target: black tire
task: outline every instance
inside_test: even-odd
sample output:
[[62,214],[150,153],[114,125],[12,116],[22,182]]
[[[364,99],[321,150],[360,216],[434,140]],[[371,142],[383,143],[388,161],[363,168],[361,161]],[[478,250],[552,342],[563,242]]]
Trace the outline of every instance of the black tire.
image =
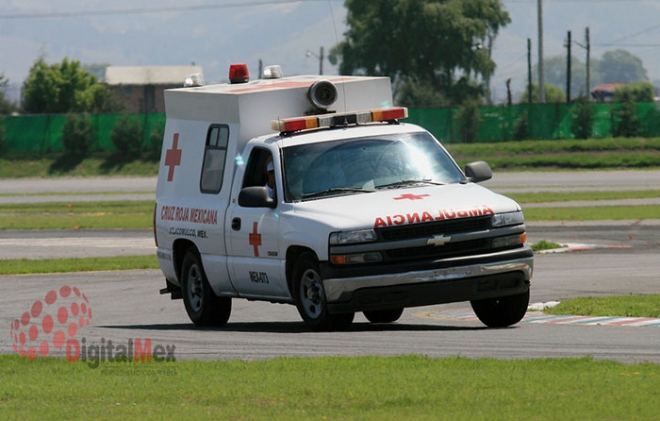
[[181,285],[184,304],[190,320],[197,326],[222,326],[226,324],[230,316],[232,304],[231,298],[227,297],[217,297],[209,285],[199,254],[195,249],[191,248],[186,254],[182,263],[181,280]]
[[397,321],[401,316],[403,312],[404,308],[399,308],[395,309],[380,310],[368,311],[362,312],[369,322],[374,323],[391,323]]
[[530,293],[529,290],[523,293],[515,295],[495,298],[471,301],[471,305],[479,320],[487,326],[494,328],[498,328],[510,326],[519,322],[525,315],[528,309]]
[[306,253],[300,256],[296,262],[293,269],[293,294],[297,309],[304,322],[314,331],[330,331],[347,330],[353,322],[354,317],[354,313],[331,314],[329,313],[317,261],[313,255]]

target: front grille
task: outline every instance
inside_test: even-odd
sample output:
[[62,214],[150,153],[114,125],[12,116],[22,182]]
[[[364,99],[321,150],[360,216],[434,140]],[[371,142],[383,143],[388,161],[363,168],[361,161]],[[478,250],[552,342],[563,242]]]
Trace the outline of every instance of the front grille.
[[404,261],[416,259],[437,259],[482,254],[490,251],[492,239],[488,238],[486,239],[480,239],[447,244],[443,246],[431,246],[399,249],[389,250],[385,251],[386,259],[391,262],[396,261]]
[[[418,247],[406,247],[382,250],[383,261],[393,263],[419,260],[452,258],[478,255],[522,247],[522,245],[517,245],[496,250],[492,248],[492,241],[498,230],[491,227],[491,215],[409,225],[389,227],[377,229],[379,242],[395,243],[399,241],[421,239],[430,239],[436,236],[452,237],[451,241],[443,245],[426,245]],[[480,233],[478,238],[467,239],[463,241],[458,241],[458,234]]]
[[425,237],[430,237],[442,234],[446,235],[451,234],[472,232],[485,230],[491,228],[491,216],[481,216],[483,217],[462,218],[450,220],[403,226],[382,228],[377,230],[380,238],[384,241],[392,241]]

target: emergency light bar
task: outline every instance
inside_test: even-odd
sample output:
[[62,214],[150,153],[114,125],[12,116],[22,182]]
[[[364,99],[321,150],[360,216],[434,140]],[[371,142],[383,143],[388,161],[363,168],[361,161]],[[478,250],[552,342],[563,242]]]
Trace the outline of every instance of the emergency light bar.
[[271,129],[281,132],[291,132],[308,129],[321,128],[331,128],[339,126],[367,124],[373,122],[389,121],[408,117],[408,110],[404,107],[395,107],[397,108],[382,109],[361,111],[341,114],[329,114],[317,116],[299,117],[284,119],[280,119],[271,121]]

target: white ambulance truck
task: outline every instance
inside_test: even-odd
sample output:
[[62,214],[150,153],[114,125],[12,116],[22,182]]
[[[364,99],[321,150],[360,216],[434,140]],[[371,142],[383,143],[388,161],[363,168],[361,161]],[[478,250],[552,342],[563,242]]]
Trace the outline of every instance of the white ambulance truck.
[[374,324],[395,322],[407,307],[469,301],[478,318],[489,327],[503,327],[518,323],[527,311],[534,256],[528,244],[520,205],[475,183],[491,178],[491,169],[484,161],[466,165],[464,173],[439,142],[423,128],[399,121],[407,117],[407,109],[393,107],[390,80],[382,77],[327,77],[311,76],[281,77],[279,68],[266,68],[263,79],[249,81],[246,65],[230,67],[231,83],[166,90],[165,97],[167,118],[157,186],[154,227],[158,259],[167,283],[161,293],[182,299],[193,324],[221,326],[229,320],[233,298],[293,304],[306,324],[315,331],[348,329],[358,311]]

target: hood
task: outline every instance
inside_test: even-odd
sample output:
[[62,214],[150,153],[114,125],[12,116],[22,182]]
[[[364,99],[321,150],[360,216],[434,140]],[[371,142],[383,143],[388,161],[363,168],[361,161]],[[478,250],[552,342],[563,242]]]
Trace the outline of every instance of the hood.
[[359,193],[343,196],[331,196],[319,199],[296,203],[294,207],[294,212],[329,224],[340,229],[378,228],[486,215],[520,210],[520,206],[511,199],[493,192],[476,184],[456,184],[380,190],[372,193]]

